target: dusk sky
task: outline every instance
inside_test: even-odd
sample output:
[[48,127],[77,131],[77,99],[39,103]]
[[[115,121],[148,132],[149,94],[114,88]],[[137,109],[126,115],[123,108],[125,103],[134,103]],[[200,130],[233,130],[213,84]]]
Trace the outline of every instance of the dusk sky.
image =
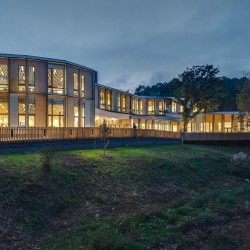
[[170,80],[192,65],[211,64],[220,67],[221,74],[230,77],[242,77],[244,72],[250,71],[250,0],[129,0],[66,0],[43,0],[39,1],[33,0],[1,0],[1,11],[0,18],[1,22],[0,53],[4,53],[30,55],[62,59],[90,67],[98,71],[99,75],[99,83],[117,88],[134,90],[139,84],[153,84]]

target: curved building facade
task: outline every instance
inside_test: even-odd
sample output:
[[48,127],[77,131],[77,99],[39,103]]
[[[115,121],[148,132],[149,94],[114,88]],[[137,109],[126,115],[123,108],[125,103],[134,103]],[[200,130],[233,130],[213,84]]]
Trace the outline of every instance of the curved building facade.
[[91,127],[95,126],[94,86],[97,81],[97,72],[90,68],[62,60],[38,57],[18,55],[0,54],[0,127]]
[[[90,68],[63,60],[21,55],[0,54],[0,127],[15,128],[23,127],[28,128],[32,127],[41,128],[55,128],[59,127],[63,128],[100,127],[105,119],[111,128],[131,128],[135,127],[140,129],[157,130],[176,132],[180,131],[183,126],[181,113],[182,108],[174,97],[148,96],[138,96],[125,91],[98,84],[97,75],[97,71]],[[219,112],[201,113],[188,124],[188,132],[221,132],[250,131],[249,114],[247,119],[240,122],[235,119],[238,115],[237,111],[231,112]]]

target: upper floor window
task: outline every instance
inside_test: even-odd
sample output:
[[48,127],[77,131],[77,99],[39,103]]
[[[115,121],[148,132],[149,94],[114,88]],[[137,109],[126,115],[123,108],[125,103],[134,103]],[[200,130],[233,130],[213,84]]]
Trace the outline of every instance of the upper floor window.
[[122,98],[122,111],[125,112],[126,112],[126,98],[124,95]]
[[155,114],[155,102],[153,101],[148,101],[148,114]]
[[164,112],[163,107],[163,102],[159,102],[159,114],[162,115],[163,115]]
[[49,65],[48,72],[48,91],[49,93],[64,94],[65,92],[65,82],[64,71],[64,67],[62,66],[60,67],[59,65],[58,67],[53,65]]
[[82,74],[81,81],[81,96],[84,97],[85,95],[85,78]]
[[29,73],[28,86],[28,90],[32,92],[34,91],[35,87],[35,67],[31,66],[29,66]]
[[112,93],[107,93],[107,107],[105,107],[109,110],[113,109],[112,108]]
[[105,109],[105,94],[102,90],[100,93],[100,107],[101,109]]
[[26,72],[26,66],[19,66],[18,69],[18,90],[22,92],[24,92],[26,89],[26,75],[25,70]]
[[121,94],[118,94],[117,103],[118,101],[117,105],[118,103],[118,112],[121,112]]
[[74,96],[79,96],[79,75],[76,73],[74,73]]
[[181,104],[180,107],[179,109],[181,109],[178,111],[182,113],[184,110],[184,108]]
[[176,112],[177,110],[177,105],[175,101],[172,101],[172,112]]
[[0,65],[0,92],[4,92],[8,91],[8,66],[6,65]]

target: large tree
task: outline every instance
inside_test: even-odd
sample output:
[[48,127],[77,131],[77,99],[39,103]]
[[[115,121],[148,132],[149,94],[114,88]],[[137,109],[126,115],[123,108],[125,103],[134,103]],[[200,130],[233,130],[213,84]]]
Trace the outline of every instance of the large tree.
[[240,112],[250,112],[250,73],[248,73],[245,78],[245,80],[244,84],[236,98],[237,107]]
[[200,66],[195,66],[186,69],[183,73],[178,76],[179,78],[172,82],[172,87],[175,92],[176,96],[175,96],[179,102],[183,107],[183,111],[182,113],[184,125],[183,129],[186,133],[188,123],[201,112],[206,112],[217,109],[219,103],[218,98],[222,91],[220,80],[217,76],[219,72],[218,68],[213,67],[213,65],[202,65]]
[[240,91],[237,95],[236,98],[236,102],[239,113],[239,114],[234,116],[234,121],[235,129],[238,130],[238,122],[240,125],[240,131],[243,131],[248,128],[245,126],[248,125],[250,121],[248,114],[249,114],[250,110],[250,73],[247,73],[245,77],[244,78],[244,83]]

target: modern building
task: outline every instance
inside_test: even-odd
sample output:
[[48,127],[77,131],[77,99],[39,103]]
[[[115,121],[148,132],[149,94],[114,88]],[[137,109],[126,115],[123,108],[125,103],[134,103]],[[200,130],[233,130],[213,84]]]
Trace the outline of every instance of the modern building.
[[[100,127],[104,119],[107,120],[109,126],[115,128],[131,128],[135,126],[141,129],[159,130],[176,132],[180,131],[183,126],[181,113],[182,107],[174,97],[147,96],[138,96],[125,91],[98,84],[97,75],[97,71],[90,68],[66,61],[48,58],[20,55],[0,54],[0,127],[35,127],[39,128],[60,127],[68,128],[79,127]],[[250,123],[246,120],[240,123],[234,119],[238,112],[212,112],[200,114],[188,124],[188,132],[217,132],[250,131]]]
[[95,126],[94,86],[97,81],[97,72],[90,68],[66,61],[39,57],[18,55],[0,54],[0,127],[74,127]]

